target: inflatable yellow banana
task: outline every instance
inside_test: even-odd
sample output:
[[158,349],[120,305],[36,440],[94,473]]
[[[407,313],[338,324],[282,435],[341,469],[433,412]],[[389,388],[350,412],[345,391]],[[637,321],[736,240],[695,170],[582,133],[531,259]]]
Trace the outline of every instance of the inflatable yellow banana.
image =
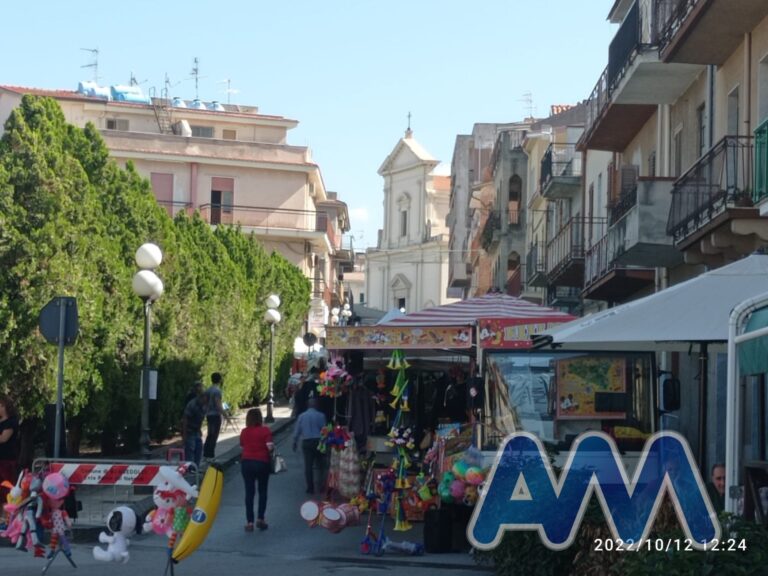
[[208,467],[199,490],[199,495],[189,523],[173,551],[172,558],[174,562],[179,562],[194,552],[204,541],[216,517],[221,502],[224,480],[223,470],[218,464],[212,463]]

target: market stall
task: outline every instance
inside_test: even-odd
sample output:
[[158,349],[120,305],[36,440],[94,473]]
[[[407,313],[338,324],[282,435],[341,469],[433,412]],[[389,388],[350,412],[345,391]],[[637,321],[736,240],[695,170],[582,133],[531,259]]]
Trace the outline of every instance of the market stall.
[[[465,523],[469,515],[460,513],[462,509],[471,510],[484,474],[484,456],[477,448],[482,444],[484,402],[486,391],[483,375],[483,353],[494,350],[521,351],[531,347],[531,338],[557,324],[574,320],[570,315],[503,294],[494,293],[393,318],[374,326],[338,326],[327,329],[326,346],[331,352],[331,363],[342,365],[357,364],[362,370],[357,379],[372,385],[367,389],[377,401],[371,436],[365,446],[380,453],[386,446],[392,453],[378,463],[394,460],[391,469],[394,479],[388,506],[401,529],[428,516],[431,508],[442,506],[443,510],[435,523]],[[373,482],[374,493],[385,491],[390,482]],[[384,472],[377,472],[373,478],[385,478]],[[363,361],[351,361],[353,356],[362,357]]]

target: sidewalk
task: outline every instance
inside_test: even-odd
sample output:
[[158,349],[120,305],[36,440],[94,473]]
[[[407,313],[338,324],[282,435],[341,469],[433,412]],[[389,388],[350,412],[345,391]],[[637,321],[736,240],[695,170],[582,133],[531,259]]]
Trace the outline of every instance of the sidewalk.
[[[106,517],[110,510],[122,504],[130,504],[138,513],[145,514],[154,506],[151,487],[110,486],[100,486],[82,485],[76,487],[76,498],[83,506],[73,527],[73,541],[78,542],[93,541],[98,538],[98,533],[103,530]],[[228,422],[223,423],[216,447],[216,461],[226,469],[238,459],[240,454],[239,437],[241,429],[245,427],[246,409],[240,411]],[[292,424],[292,407],[285,405],[273,407],[274,422],[268,425],[274,434]],[[168,459],[169,450],[181,448],[181,440],[153,448],[151,460],[159,464],[171,464]],[[202,481],[205,470],[204,462],[199,472],[198,483]],[[261,413],[265,414],[266,410],[263,406]]]

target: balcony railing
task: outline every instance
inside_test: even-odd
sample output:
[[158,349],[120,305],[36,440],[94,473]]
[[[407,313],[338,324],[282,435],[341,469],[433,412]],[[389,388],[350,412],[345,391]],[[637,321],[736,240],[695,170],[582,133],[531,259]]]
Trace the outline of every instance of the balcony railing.
[[582,175],[581,155],[577,154],[575,144],[565,144],[551,143],[548,147],[542,159],[541,164],[540,184],[543,189],[552,178],[561,177],[578,177]]
[[672,193],[672,201],[667,226],[667,232],[677,242],[701,227],[728,208],[751,206],[753,148],[752,137],[744,136],[726,136],[714,146],[682,176],[675,183]]
[[331,301],[332,291],[330,287],[323,276],[317,274],[312,280],[313,287],[312,288],[312,297],[321,299],[330,305]]
[[585,218],[581,217],[572,217],[567,222],[547,244],[546,259],[548,275],[569,260],[584,258],[584,230]]
[[654,28],[660,50],[663,50],[669,43],[684,23],[686,19],[696,5],[700,0],[654,0]]
[[316,231],[328,233],[329,223],[327,215],[313,211],[285,209],[268,207],[218,204],[202,204],[199,209],[202,218],[210,224],[239,224],[246,227],[254,227],[274,229],[283,229],[307,231]]
[[533,242],[529,245],[528,252],[526,256],[526,284],[530,285],[534,284],[535,280],[542,275],[543,275],[546,270],[546,263],[545,258],[546,252],[543,248],[542,243]]
[[753,200],[756,204],[768,196],[768,117],[766,120],[754,131],[755,151],[755,170]]
[[615,260],[615,255],[617,252],[617,247],[612,245],[615,241],[615,236],[608,234],[604,234],[600,239],[587,250],[585,257],[585,287],[589,287],[613,269],[617,267]]

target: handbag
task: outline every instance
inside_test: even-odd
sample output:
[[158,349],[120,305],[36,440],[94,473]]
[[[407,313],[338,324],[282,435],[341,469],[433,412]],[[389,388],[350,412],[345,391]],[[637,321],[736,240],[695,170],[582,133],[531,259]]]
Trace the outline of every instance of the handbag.
[[275,450],[271,451],[270,458],[270,473],[275,474],[282,472],[287,470],[287,466],[283,457]]

